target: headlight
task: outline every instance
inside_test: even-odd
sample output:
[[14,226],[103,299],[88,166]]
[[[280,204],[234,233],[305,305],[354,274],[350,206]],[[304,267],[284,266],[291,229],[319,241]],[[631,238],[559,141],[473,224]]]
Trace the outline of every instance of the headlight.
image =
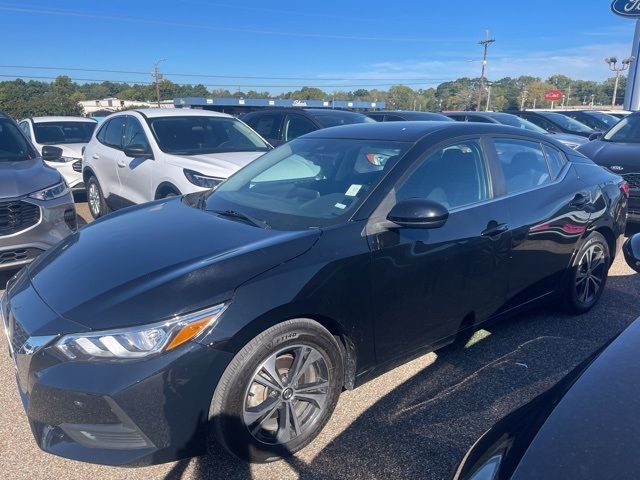
[[581,145],[575,142],[559,140],[559,142],[570,148],[575,149],[579,147]]
[[83,158],[74,157],[70,157],[62,156],[60,160],[62,162],[72,162],[81,161],[82,159]]
[[213,188],[217,186],[224,181],[224,179],[205,175],[198,172],[192,170],[184,169],[184,174],[189,181],[191,183],[197,186],[205,188]]
[[63,196],[67,194],[69,190],[64,180],[63,181],[53,186],[31,194],[30,193],[29,197],[34,199],[46,201],[47,200],[52,200]]
[[55,344],[55,348],[70,360],[133,359],[146,357],[157,353],[169,351],[197,337],[210,329],[216,322],[227,307],[229,303],[223,303],[207,309],[178,317],[156,324],[116,330],[67,335],[63,337]]

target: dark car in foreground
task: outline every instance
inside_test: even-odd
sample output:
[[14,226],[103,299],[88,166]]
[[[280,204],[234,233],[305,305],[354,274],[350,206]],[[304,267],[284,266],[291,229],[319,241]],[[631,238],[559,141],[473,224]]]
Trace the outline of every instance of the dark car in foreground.
[[454,120],[460,122],[492,123],[510,126],[544,134],[553,135],[554,140],[558,141],[569,147],[574,149],[583,144],[589,141],[586,137],[571,134],[555,132],[548,132],[542,128],[531,122],[515,115],[499,112],[461,112],[446,112],[445,115]]
[[42,252],[56,244],[76,230],[76,214],[74,202],[71,192],[60,173],[43,162],[43,158],[48,161],[57,161],[61,158],[62,149],[52,146],[44,146],[42,156],[38,153],[11,118],[0,111],[0,270],[17,269],[32,261]]
[[371,118],[379,122],[415,121],[443,121],[447,122],[452,120],[444,115],[439,113],[412,111],[400,111],[385,111],[367,112],[366,115]]
[[516,115],[533,123],[550,133],[562,133],[580,136],[588,138],[597,132],[597,131],[574,119],[557,112],[545,111],[511,111],[507,113]]
[[612,115],[595,111],[566,110],[568,111],[559,111],[557,112],[580,122],[596,131],[600,132],[607,131],[618,123],[620,119]]
[[[500,421],[480,438],[466,455],[455,476],[455,480],[588,480],[637,478],[640,470],[640,458],[637,454],[637,446],[640,441],[640,383],[637,378],[640,367],[640,318],[619,336],[573,371],[556,386]],[[625,246],[628,262],[636,271],[640,271],[640,237],[634,237]]]
[[278,146],[308,133],[321,129],[337,126],[362,123],[373,123],[374,120],[360,113],[349,111],[330,109],[296,108],[282,108],[255,111],[244,115],[241,119],[274,146]]
[[624,228],[627,202],[621,179],[549,137],[504,126],[434,122],[390,122],[323,129],[275,149],[246,166],[212,191],[153,202],[112,214],[81,229],[10,281],[1,307],[15,363],[19,389],[35,439],[43,450],[72,459],[107,464],[147,465],[205,453],[207,431],[230,452],[248,461],[268,461],[292,454],[314,440],[330,417],[342,390],[355,387],[401,362],[464,338],[485,322],[498,320],[543,301],[558,301],[570,313],[588,312],[600,298]]
[[640,113],[635,113],[622,120],[607,132],[590,142],[582,146],[578,150],[597,164],[619,175],[627,181],[630,188],[629,211],[629,222],[640,223]]

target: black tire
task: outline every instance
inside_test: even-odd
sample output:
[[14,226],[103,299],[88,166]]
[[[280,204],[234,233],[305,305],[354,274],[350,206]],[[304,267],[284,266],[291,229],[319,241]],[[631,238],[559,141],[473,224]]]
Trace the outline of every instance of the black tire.
[[[597,232],[593,232],[587,238],[576,255],[574,262],[567,278],[563,293],[563,307],[567,313],[576,315],[585,313],[592,309],[598,302],[605,288],[611,263],[611,258],[608,244],[604,236]],[[595,252],[602,255],[602,260],[594,260],[591,264],[586,258],[593,256],[588,252]],[[590,289],[585,294],[585,286]]]
[[[248,343],[234,358],[223,374],[216,388],[210,408],[211,432],[216,440],[232,454],[248,462],[271,462],[291,455],[308,445],[320,432],[329,419],[335,408],[343,385],[343,361],[339,344],[329,331],[316,322],[304,319],[297,319],[284,322],[266,330]],[[292,388],[276,391],[261,385],[254,380],[274,377],[264,375],[264,366],[269,359],[276,358],[275,365],[298,348],[302,351],[315,352],[312,358],[310,354],[300,354],[301,359],[315,358],[318,353],[321,358],[300,371],[302,379],[324,364],[327,368],[322,370],[328,378],[316,377],[316,381],[303,385],[327,385],[323,388],[314,390],[323,394],[322,407],[301,399],[296,392],[286,398],[287,389],[296,391]],[[271,410],[264,407],[269,402],[273,405],[282,405],[269,416],[256,416],[256,421],[247,425],[246,417],[248,410]],[[309,387],[300,386],[295,379],[287,384],[284,378],[295,368],[297,352],[283,375],[281,367],[276,367],[284,384],[310,392]],[[292,437],[288,441],[280,442],[280,436],[283,423],[281,419],[287,417],[292,428],[285,429]],[[273,424],[277,430],[271,438],[266,427]],[[265,419],[265,429],[255,426],[264,424],[261,418]],[[256,406],[249,406],[251,402],[261,402]],[[298,422],[294,429],[293,415]],[[300,360],[305,367],[308,361]],[[300,416],[294,412],[302,410]]]
[[87,202],[89,206],[89,210],[93,218],[97,219],[111,212],[111,210],[108,206],[104,198],[101,188],[97,179],[95,176],[91,176],[86,185],[86,192]]

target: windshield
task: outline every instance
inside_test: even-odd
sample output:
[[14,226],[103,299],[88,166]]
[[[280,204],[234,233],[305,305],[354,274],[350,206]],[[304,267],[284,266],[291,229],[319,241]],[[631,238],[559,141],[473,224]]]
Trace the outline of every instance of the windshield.
[[28,141],[13,122],[5,118],[0,118],[0,162],[9,162],[27,160],[36,158],[37,154]]
[[313,113],[314,118],[320,123],[323,128],[327,128],[337,126],[350,124],[367,123],[377,123],[374,119],[358,113],[353,112],[335,111],[326,111],[328,112]]
[[243,213],[266,223],[272,228],[280,230],[297,230],[327,226],[337,224],[349,218],[381,181],[385,173],[392,168],[413,144],[387,141],[340,139],[309,139],[301,138],[292,141],[259,158],[235,174],[209,195],[206,200],[206,210],[214,212],[234,211]]
[[606,141],[622,143],[640,143],[640,115],[631,115],[621,120],[610,130],[602,137]]
[[179,155],[191,155],[236,152],[265,152],[270,148],[259,135],[243,123],[234,118],[228,117],[198,116],[185,116],[181,117],[171,116],[153,118],[149,119],[149,125],[160,148],[164,153]]
[[545,112],[540,114],[545,118],[559,125],[564,129],[572,132],[581,133],[595,133],[595,130],[594,130],[580,122],[569,117],[558,113]]
[[69,121],[57,121],[55,122],[41,122],[33,124],[35,139],[38,144],[46,145],[61,144],[88,143],[96,127],[97,122]]
[[519,117],[514,115],[508,114],[494,114],[493,117],[501,123],[501,124],[514,127],[536,132],[538,133],[547,134],[548,132],[542,128],[525,119]]
[[606,126],[610,128],[614,126],[618,123],[620,119],[608,114],[603,113],[599,112],[589,112],[589,116],[590,115],[597,119],[606,124]]

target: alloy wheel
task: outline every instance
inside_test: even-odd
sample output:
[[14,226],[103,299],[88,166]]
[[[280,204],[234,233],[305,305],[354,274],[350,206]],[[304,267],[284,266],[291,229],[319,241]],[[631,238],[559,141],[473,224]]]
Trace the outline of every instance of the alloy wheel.
[[578,266],[575,285],[578,301],[584,304],[588,304],[596,298],[602,287],[606,274],[606,257],[603,249],[601,245],[596,244],[589,247],[584,253],[579,261]]
[[244,423],[253,437],[261,442],[269,444],[285,444],[304,434],[313,428],[326,406],[329,395],[330,381],[327,361],[321,352],[307,345],[295,345],[279,351],[266,359],[255,372],[245,394],[243,413]]
[[88,199],[91,210],[95,217],[100,214],[100,203],[101,203],[99,190],[96,184],[92,182],[89,186]]

